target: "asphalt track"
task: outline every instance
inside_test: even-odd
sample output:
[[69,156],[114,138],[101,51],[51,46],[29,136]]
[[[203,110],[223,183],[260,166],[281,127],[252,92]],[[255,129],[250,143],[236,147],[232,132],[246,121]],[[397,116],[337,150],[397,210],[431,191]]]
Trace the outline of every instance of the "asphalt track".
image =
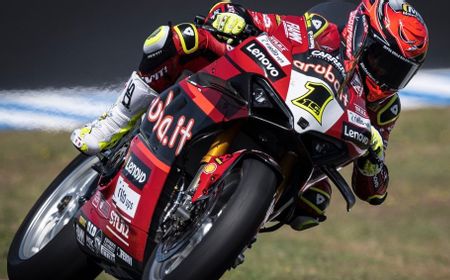
[[[17,90],[13,91],[5,90],[0,91],[0,130],[27,130],[32,129],[55,130],[62,130],[69,131],[96,118],[112,104],[122,89],[118,86],[108,88],[84,87],[32,90]],[[430,70],[420,72],[400,94],[403,109],[410,109],[429,106],[450,106],[450,69],[445,70]]]

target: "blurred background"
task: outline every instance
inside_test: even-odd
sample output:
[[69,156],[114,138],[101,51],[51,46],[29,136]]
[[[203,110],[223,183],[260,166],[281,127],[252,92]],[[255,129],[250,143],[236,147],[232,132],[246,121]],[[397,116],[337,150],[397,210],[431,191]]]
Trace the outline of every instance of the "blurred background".
[[[34,1],[3,1],[0,13],[0,89],[22,89],[69,86],[96,86],[118,82],[123,82],[138,65],[141,58],[143,41],[156,27],[170,21],[174,23],[192,20],[194,16],[199,14],[206,15],[214,1],[199,0],[183,1],[163,1],[135,0],[130,2],[117,0],[80,0],[76,1],[60,0],[48,0]],[[450,2],[446,1],[431,0],[425,1],[413,0],[409,2],[422,14],[428,25],[431,39],[429,55],[425,64],[425,68],[441,68],[450,67],[450,56],[448,52],[448,34]],[[301,0],[267,1],[244,0],[236,2],[252,9],[267,12],[286,14],[301,14],[314,5],[326,1],[314,0]]]
[[[13,235],[32,204],[56,175],[76,154],[68,139],[70,129],[95,118],[112,103],[126,80],[139,63],[145,38],[157,27],[170,21],[174,23],[192,20],[196,14],[206,15],[214,1],[190,1],[48,0],[3,1],[0,10],[0,174],[3,183],[0,189],[0,279],[6,279],[6,255]],[[450,124],[450,89],[450,55],[447,50],[450,43],[448,36],[450,2],[434,0],[423,1],[411,0],[411,4],[423,15],[430,32],[430,48],[424,68],[401,94],[404,111],[392,136],[387,158],[391,173],[389,198],[383,207],[372,207],[360,201],[348,215],[339,196],[335,195],[328,214],[329,219],[318,228],[299,233],[285,228],[274,234],[262,236],[256,246],[247,255],[248,260],[236,270],[226,274],[225,279],[450,279],[450,162]],[[314,5],[325,1],[302,0],[268,1],[237,1],[249,8],[265,12],[299,15]],[[348,179],[350,170],[343,170]]]

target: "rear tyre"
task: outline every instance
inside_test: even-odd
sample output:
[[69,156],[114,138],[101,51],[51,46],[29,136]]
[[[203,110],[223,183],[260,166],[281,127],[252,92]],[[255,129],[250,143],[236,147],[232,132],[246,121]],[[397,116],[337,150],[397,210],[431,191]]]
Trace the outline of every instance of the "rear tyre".
[[215,196],[211,195],[207,202],[210,206],[201,214],[195,225],[188,228],[175,242],[171,242],[169,238],[159,243],[150,258],[144,271],[143,279],[155,280],[160,279],[182,279],[186,280],[217,279],[229,268],[233,265],[238,256],[251,241],[257,233],[273,200],[276,187],[276,176],[270,167],[256,159],[245,159],[240,167],[236,167],[224,178],[224,183]]
[[8,252],[8,275],[11,280],[38,279],[94,279],[102,270],[90,260],[81,252],[76,240],[72,219],[80,208],[84,197],[98,181],[98,174],[91,168],[99,160],[95,157],[90,157],[80,154],[61,172],[45,191],[32,208],[22,223],[15,236]]

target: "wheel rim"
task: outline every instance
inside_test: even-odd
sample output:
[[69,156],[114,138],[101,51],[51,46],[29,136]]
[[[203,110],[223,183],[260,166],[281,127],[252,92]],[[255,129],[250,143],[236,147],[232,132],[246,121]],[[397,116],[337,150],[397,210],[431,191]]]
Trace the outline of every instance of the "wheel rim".
[[19,257],[24,260],[32,257],[45,247],[69,222],[74,217],[80,206],[80,201],[96,178],[98,178],[98,173],[91,168],[94,164],[98,162],[98,158],[94,156],[87,159],[77,167],[60,182],[53,192],[41,206],[33,217],[25,233],[20,245],[19,253]]
[[212,227],[214,222],[219,218],[226,204],[230,198],[235,188],[238,184],[240,177],[240,173],[238,172],[231,175],[231,180],[220,187],[219,186],[209,199],[208,205],[196,224],[192,226],[189,230],[183,233],[181,237],[176,242],[167,244],[163,241],[157,246],[156,259],[151,266],[150,271],[151,279],[162,279],[176,269],[191,253],[195,248],[205,237]]

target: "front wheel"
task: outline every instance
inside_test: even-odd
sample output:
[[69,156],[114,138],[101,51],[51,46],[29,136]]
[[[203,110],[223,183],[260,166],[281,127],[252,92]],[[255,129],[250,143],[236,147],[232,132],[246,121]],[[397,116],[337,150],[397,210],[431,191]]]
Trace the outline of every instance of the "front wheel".
[[150,257],[145,269],[143,279],[155,280],[180,279],[188,280],[211,279],[218,279],[226,270],[232,266],[238,256],[251,241],[257,233],[273,200],[276,187],[276,177],[273,170],[261,161],[254,159],[245,159],[241,166],[235,168],[224,178],[223,182],[208,199],[204,208],[198,215],[192,225],[173,236],[166,237],[159,244]]
[[99,174],[91,168],[99,161],[96,157],[90,157],[80,154],[62,171],[41,196],[30,211],[17,232],[10,247],[8,255],[8,275],[11,280],[36,279],[93,279],[102,271],[82,253],[76,242],[72,219],[80,208],[84,197],[97,182]]

